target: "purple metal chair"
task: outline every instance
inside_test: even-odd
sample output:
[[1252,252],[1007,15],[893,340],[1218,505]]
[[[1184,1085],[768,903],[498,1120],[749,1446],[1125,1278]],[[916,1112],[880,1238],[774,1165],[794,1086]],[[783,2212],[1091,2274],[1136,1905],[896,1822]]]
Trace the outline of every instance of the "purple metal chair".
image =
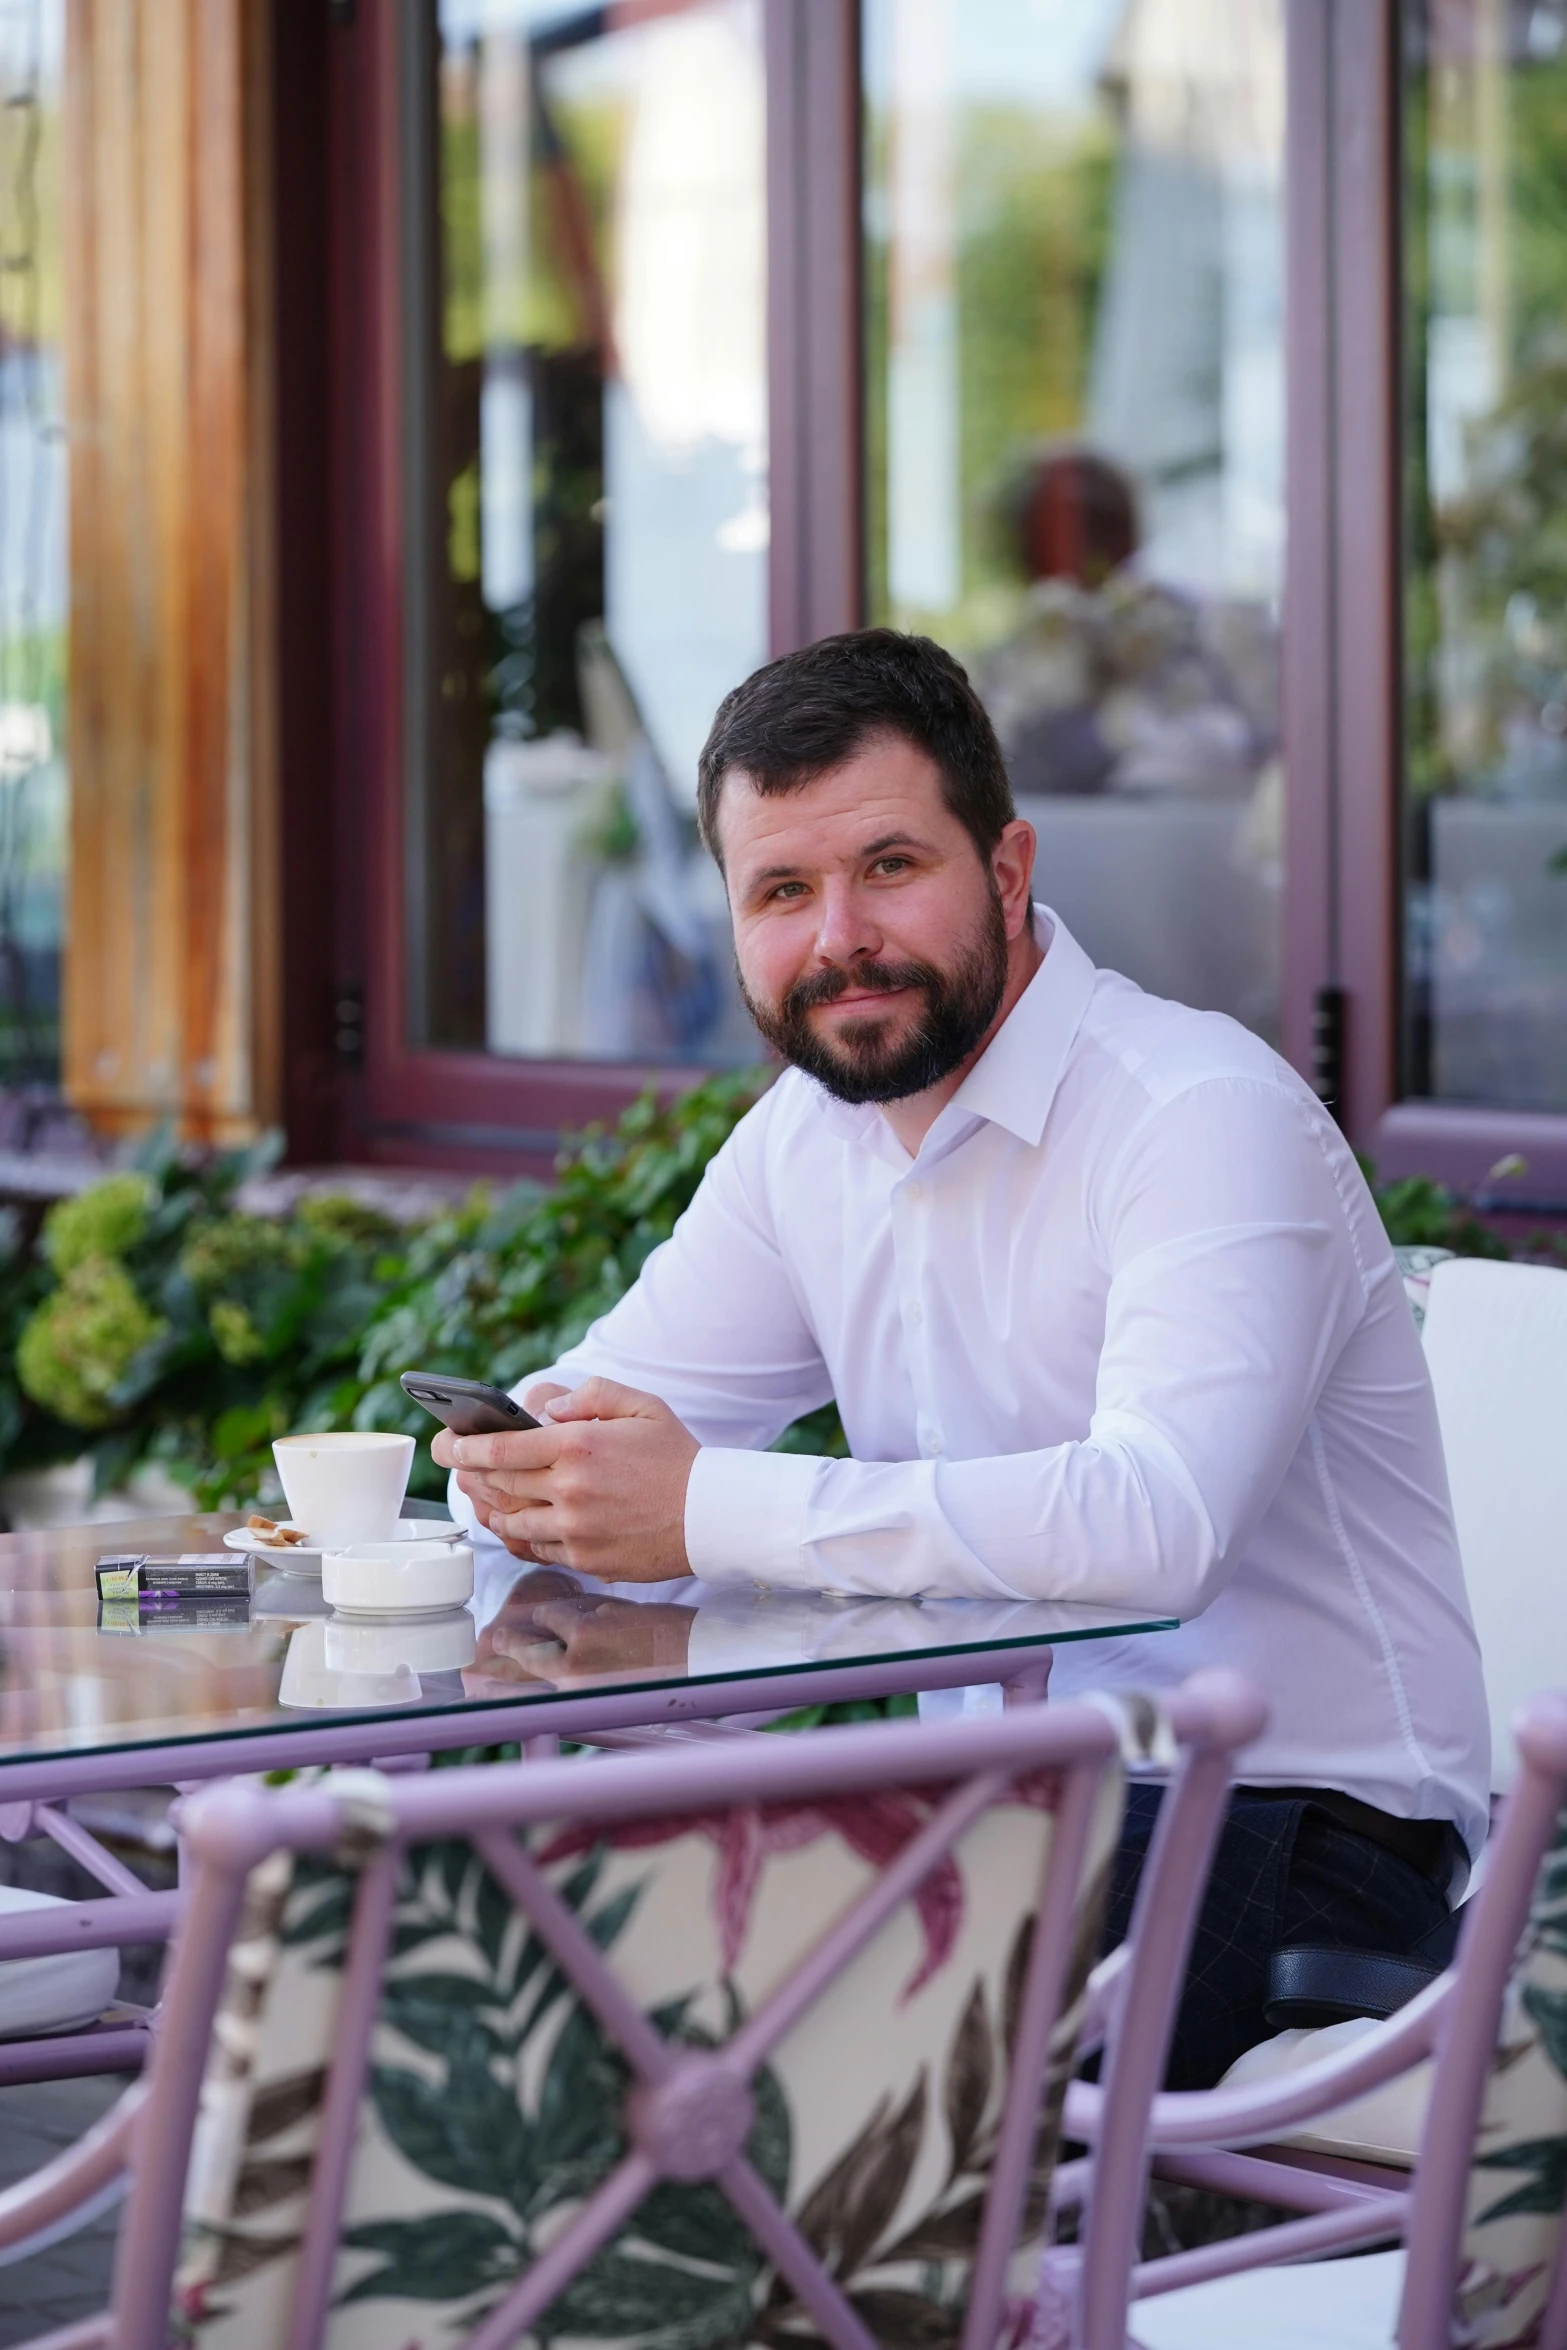
[[1075,2058],[1127,1755],[1175,1772],[1138,1915],[1139,1943],[1102,1975],[1141,2024],[1127,2078],[1159,2079],[1163,2041],[1236,1749],[1261,1727],[1261,1703],[1230,1675],[1208,1675],[1157,1710],[1141,1701],[1030,1708],[939,1728],[898,1724],[777,1739],[739,1733],[589,1760],[431,1773],[417,1782],[344,1772],[311,1787],[214,1789],[186,1805],[191,1895],[151,2068],[98,2134],[0,2204],[0,2244],[131,2173],[110,2314],[56,2338],[51,2350],[164,2350],[172,2332],[209,2350],[346,2350],[432,2338],[486,2350],[528,2339],[677,2346],[816,2337],[844,2350],[906,2340],[983,2350],[1026,2337],[1063,2095]]
[[0,1913],[7,1917],[14,1956],[0,1962],[0,2086],[140,2068],[146,2056],[152,2019],[147,2010],[117,2001],[121,1945],[166,1939],[178,1909],[178,1894],[153,1892],[59,1803],[27,1801],[0,1805],[0,1841],[15,1844],[34,1836],[48,1836],[111,1896],[74,1902],[0,1885]]
[[[1515,1724],[1519,1764],[1451,1970],[1381,2027],[1338,2054],[1255,2087],[1146,2097],[1149,2053],[1134,2026],[1112,2042],[1103,2090],[1075,2081],[1066,2099],[1064,2131],[1097,2149],[1058,2189],[1085,2195],[1083,2244],[1045,2255],[1035,2345],[1121,2350],[1128,2340],[1158,2350],[1241,2350],[1263,2339],[1286,2350],[1512,2350],[1567,2350],[1567,2267],[1561,2241],[1567,2146],[1567,1694],[1536,1698]],[[1409,2181],[1382,2170],[1277,2149],[1274,2142],[1430,2059],[1433,2082],[1417,2165]],[[1298,2215],[1275,2228],[1144,2264],[1137,2257],[1149,2159],[1160,2175],[1272,2203]],[[1390,2242],[1404,2249],[1360,2260],[1325,2258]],[[1138,2108],[1149,2118],[1139,2143]]]

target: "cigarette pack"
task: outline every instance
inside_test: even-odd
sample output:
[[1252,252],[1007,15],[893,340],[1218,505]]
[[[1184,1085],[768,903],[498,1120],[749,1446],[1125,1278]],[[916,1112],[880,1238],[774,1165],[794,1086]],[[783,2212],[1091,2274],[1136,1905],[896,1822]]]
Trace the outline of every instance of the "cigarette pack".
[[248,1599],[252,1588],[252,1566],[249,1557],[223,1552],[215,1554],[183,1554],[177,1558],[157,1558],[142,1554],[116,1554],[99,1558],[95,1572],[99,1601],[145,1601],[154,1597],[178,1600],[219,1597]]

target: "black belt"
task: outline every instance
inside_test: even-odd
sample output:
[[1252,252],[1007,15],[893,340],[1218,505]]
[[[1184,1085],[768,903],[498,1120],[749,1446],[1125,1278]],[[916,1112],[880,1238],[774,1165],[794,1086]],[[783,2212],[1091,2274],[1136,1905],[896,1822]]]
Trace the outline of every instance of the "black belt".
[[1299,1786],[1268,1787],[1240,1785],[1234,1792],[1259,1800],[1301,1801],[1313,1804],[1340,1825],[1385,1848],[1445,1891],[1461,1846],[1455,1827],[1447,1821],[1401,1819],[1338,1790]]

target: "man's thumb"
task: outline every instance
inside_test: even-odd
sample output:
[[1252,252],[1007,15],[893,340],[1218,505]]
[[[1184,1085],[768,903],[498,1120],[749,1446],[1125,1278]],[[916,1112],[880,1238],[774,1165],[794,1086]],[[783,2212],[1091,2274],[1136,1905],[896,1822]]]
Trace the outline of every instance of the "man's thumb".
[[565,1395],[558,1396],[546,1404],[542,1417],[551,1422],[650,1416],[658,1409],[656,1399],[607,1378],[593,1376]]

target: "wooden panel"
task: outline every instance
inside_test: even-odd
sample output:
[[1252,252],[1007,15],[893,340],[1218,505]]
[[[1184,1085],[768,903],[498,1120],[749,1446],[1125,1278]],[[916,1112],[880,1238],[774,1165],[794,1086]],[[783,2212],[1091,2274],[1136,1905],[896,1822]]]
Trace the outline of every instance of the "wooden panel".
[[269,534],[270,497],[265,206],[266,9],[255,0],[69,0],[67,64],[66,374],[71,460],[71,888],[65,1012],[65,1089],[95,1124],[115,1131],[171,1114],[197,1139],[248,1132],[275,1113],[278,1085],[276,896]]

